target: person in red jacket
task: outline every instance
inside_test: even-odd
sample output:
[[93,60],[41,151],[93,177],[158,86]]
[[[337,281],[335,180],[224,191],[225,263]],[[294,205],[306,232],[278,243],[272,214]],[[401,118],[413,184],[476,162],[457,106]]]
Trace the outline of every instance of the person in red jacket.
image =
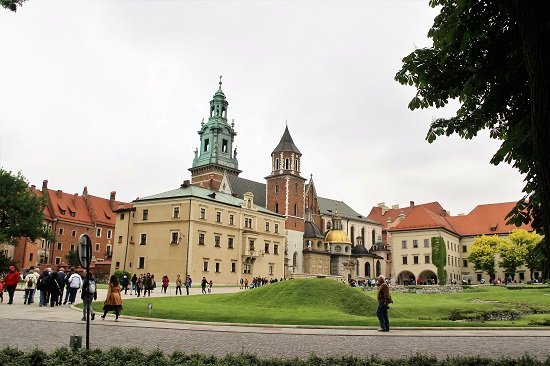
[[16,288],[20,280],[20,275],[18,271],[16,271],[14,266],[10,266],[8,274],[6,276],[5,282],[9,297],[8,305],[9,304],[13,304],[13,299],[15,291]]

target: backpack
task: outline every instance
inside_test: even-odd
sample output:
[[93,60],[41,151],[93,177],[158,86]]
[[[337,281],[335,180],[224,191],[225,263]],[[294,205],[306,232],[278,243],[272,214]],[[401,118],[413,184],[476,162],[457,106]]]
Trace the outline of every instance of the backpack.
[[94,280],[90,280],[89,285],[89,294],[92,294],[96,292],[96,284]]
[[27,283],[26,281],[27,287],[32,287],[33,285],[33,276],[29,275],[27,275]]

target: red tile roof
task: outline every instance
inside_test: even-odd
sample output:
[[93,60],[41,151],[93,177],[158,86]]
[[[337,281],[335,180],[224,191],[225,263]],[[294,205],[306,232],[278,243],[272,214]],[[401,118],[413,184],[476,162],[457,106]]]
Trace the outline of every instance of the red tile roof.
[[442,216],[433,212],[422,206],[412,207],[412,210],[409,215],[404,218],[399,224],[390,229],[390,231],[411,230],[434,228],[438,228],[445,229],[451,232],[458,233],[445,216]]
[[423,207],[427,209],[432,212],[437,213],[444,211],[443,207],[437,202],[425,203],[427,204],[414,205],[414,203],[407,207],[392,209],[386,209],[384,210],[380,207],[373,207],[371,211],[367,217],[372,220],[381,223],[383,229],[387,229],[388,225],[388,219],[391,219],[392,223],[396,221],[401,213],[407,216],[412,212],[414,208]]

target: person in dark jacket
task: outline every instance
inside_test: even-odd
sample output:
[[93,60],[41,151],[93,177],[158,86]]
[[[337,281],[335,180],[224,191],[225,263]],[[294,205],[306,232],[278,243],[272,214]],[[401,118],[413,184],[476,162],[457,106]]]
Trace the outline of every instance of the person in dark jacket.
[[120,283],[121,287],[121,292],[123,289],[125,295],[126,294],[127,294],[129,282],[128,276],[126,275],[124,275]]
[[60,282],[58,276],[58,272],[52,272],[49,277],[48,280],[48,289],[50,297],[50,306],[53,307],[60,304],[59,301],[59,295],[61,292],[61,287]]
[[91,316],[91,320],[95,320],[95,313],[92,306],[92,302],[97,299],[97,287],[95,284],[95,280],[92,273],[90,271],[90,281],[91,287],[86,279],[86,273],[84,276],[81,293],[81,298],[83,302],[83,316],[82,320],[86,322],[86,312],[89,305]]
[[48,284],[49,276],[50,274],[49,269],[45,269],[38,279],[37,288],[40,292],[39,303],[39,307],[42,307],[47,305],[48,301]]

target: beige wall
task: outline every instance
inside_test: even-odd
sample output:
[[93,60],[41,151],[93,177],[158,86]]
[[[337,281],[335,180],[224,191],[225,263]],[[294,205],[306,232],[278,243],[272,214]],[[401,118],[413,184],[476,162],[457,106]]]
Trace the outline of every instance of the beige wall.
[[[196,284],[203,276],[217,284],[237,284],[241,277],[251,279],[258,276],[279,279],[284,277],[284,218],[274,215],[258,212],[254,208],[238,207],[196,198],[189,199],[174,198],[162,200],[134,202],[135,212],[121,212],[117,213],[116,234],[112,271],[119,269],[125,269],[133,273],[153,273],[158,281],[166,274],[172,283],[179,273],[183,278],[187,271]],[[179,218],[173,218],[174,206],[179,208]],[[146,245],[140,245],[141,234],[146,234]],[[251,220],[251,227],[245,227],[245,219]],[[233,238],[233,249],[229,248],[229,238]],[[172,234],[176,234],[177,238],[176,242],[172,244]],[[200,234],[204,235],[204,243],[199,243]],[[247,265],[250,265],[250,273],[244,273]],[[147,220],[143,219],[144,210],[147,210]],[[250,240],[254,241],[254,249],[250,248]],[[219,237],[219,246],[216,246],[216,237]],[[233,224],[230,223],[230,215],[233,215]],[[278,233],[275,233],[275,225],[278,225]],[[141,258],[144,266],[139,268]],[[205,211],[201,219],[201,209]],[[275,245],[279,247],[275,254]],[[270,224],[267,232],[266,223]],[[127,251],[125,266],[124,256]],[[121,213],[126,217],[121,219]],[[205,262],[208,268],[204,270]]]

